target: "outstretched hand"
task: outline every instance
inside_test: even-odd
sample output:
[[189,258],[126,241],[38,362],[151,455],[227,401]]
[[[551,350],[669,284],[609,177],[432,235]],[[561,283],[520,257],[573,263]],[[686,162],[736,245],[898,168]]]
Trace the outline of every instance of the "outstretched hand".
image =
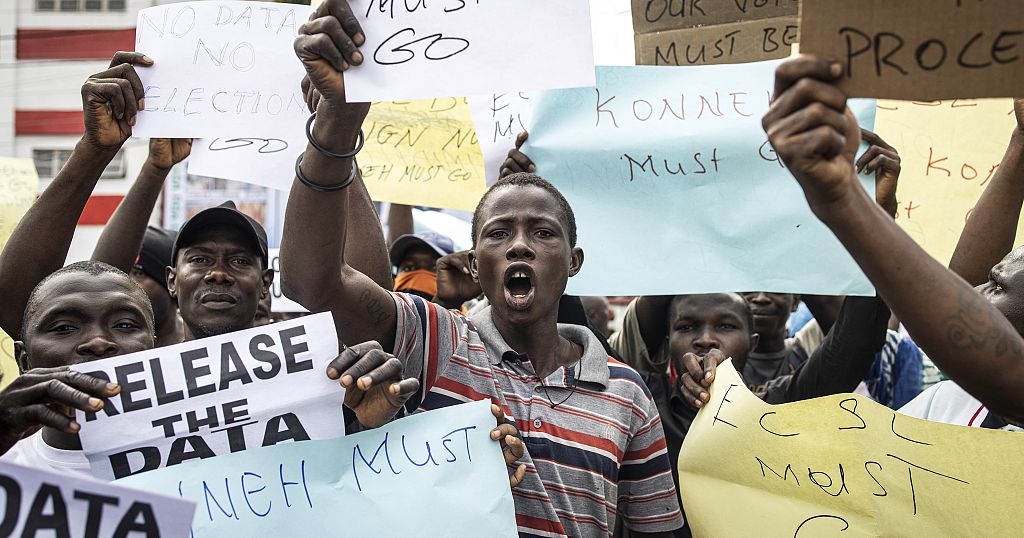
[[[518,429],[506,420],[504,413],[499,405],[491,404],[491,411],[497,422],[497,427],[491,431],[491,439],[499,442],[502,450],[506,465],[510,467],[525,454],[525,446],[519,436]],[[515,488],[521,483],[525,476],[526,464],[520,464],[509,477],[510,487]]]
[[855,117],[846,106],[847,96],[835,84],[843,72],[841,64],[810,55],[800,55],[779,65],[776,71],[774,101],[761,122],[774,149],[802,187],[813,211],[828,211],[827,207],[843,199],[860,186],[854,173],[854,161],[860,142],[860,130]]
[[378,342],[372,341],[348,347],[333,361],[328,365],[327,376],[333,380],[339,380],[341,385],[346,389],[344,404],[354,411],[360,423],[365,427],[374,428],[381,426],[392,420],[408,399],[418,391],[420,386],[417,378],[404,378],[404,365],[399,359],[384,351]]
[[144,88],[135,70],[134,65],[149,66],[153,64],[152,60],[141,53],[133,52],[118,52],[114,56],[108,69],[89,77],[81,89],[83,105],[85,132],[84,139],[96,147],[106,149],[117,149],[130,137],[139,111],[144,108]]

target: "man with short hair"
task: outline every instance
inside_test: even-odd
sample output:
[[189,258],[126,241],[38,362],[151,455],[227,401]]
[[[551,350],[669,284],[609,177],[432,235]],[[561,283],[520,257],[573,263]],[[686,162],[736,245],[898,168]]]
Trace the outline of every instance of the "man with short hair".
[[218,206],[201,211],[186,222],[179,231],[171,253],[172,265],[166,269],[168,292],[177,301],[185,326],[185,341],[247,329],[253,327],[260,300],[269,295],[275,272],[269,266],[266,232],[260,224],[237,209],[233,202],[226,202]]
[[0,322],[9,333],[20,338],[14,345],[19,365],[24,372],[0,393],[0,452],[5,460],[60,472],[88,475],[88,464],[78,440],[74,409],[93,412],[103,407],[102,399],[118,394],[119,386],[67,369],[70,365],[153,348],[155,341],[154,313],[146,292],[124,272],[102,262],[80,262],[61,269],[70,247],[76,222],[102,172],[130,136],[144,89],[132,65],[149,65],[153,62],[140,53],[118,53],[107,70],[92,76],[82,85],[85,133],[66,164],[18,224],[0,258],[0,290],[8,294],[0,313]]
[[609,357],[595,335],[584,327],[557,324],[558,305],[568,281],[583,265],[583,252],[576,244],[575,220],[570,206],[555,188],[537,176],[522,174],[500,179],[482,198],[473,217],[474,250],[469,254],[470,270],[491,304],[470,319],[413,295],[387,292],[348,264],[344,237],[364,231],[350,225],[346,211],[349,180],[359,173],[353,158],[342,155],[353,149],[370,104],[345,102],[343,70],[362,63],[364,35],[346,0],[327,0],[301,29],[295,47],[311,82],[323,94],[311,135],[326,152],[310,144],[300,160],[286,215],[282,256],[285,293],[310,310],[330,310],[345,341],[376,341],[344,354],[329,366],[328,375],[346,386],[346,402],[368,427],[384,422],[404,407],[423,411],[486,398],[501,408],[520,432],[528,453],[511,480],[520,535],[567,536],[609,535],[618,517],[639,534],[665,536],[682,525],[659,418],[650,394],[636,372]]
[[106,381],[70,370],[68,366],[154,348],[155,344],[153,311],[146,294],[136,282],[119,270],[101,262],[77,262],[59,270],[44,279],[31,294],[24,318],[24,333],[15,346],[19,364],[24,372],[0,393],[0,453],[5,461],[62,473],[90,476],[88,461],[81,449],[74,409],[97,412],[103,405],[102,399],[118,394],[119,387]]

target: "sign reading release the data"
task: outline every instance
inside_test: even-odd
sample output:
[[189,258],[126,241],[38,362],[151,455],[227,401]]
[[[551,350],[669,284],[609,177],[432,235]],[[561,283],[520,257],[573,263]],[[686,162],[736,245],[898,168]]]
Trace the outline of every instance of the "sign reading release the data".
[[76,370],[119,384],[121,393],[105,401],[103,409],[96,413],[78,412],[77,420],[82,426],[80,438],[94,476],[110,480],[192,460],[210,458],[251,448],[312,439],[329,439],[344,435],[343,389],[325,375],[327,364],[338,356],[338,342],[331,314],[323,313],[298,319],[74,366]]
[[195,138],[225,136],[274,136],[279,130],[291,126],[290,132],[299,132],[308,113],[299,83],[306,72],[294,52],[293,43],[300,27],[313,11],[311,7],[284,3],[233,1],[202,1],[169,4],[139,10],[136,31],[136,50],[155,60],[152,67],[136,69],[145,88],[145,108],[139,115],[132,134],[143,137]]
[[[581,295],[647,295],[745,290],[850,295],[872,294],[872,287],[842,245],[813,215],[799,186],[774,153],[760,120],[768,108],[776,61],[749,64],[690,67],[667,70],[655,67],[598,67],[596,88],[551,91],[535,94],[530,133],[524,152],[534,160],[541,176],[553,182],[569,200],[577,220],[579,243],[587,255],[581,272],[569,281],[569,293]],[[859,102],[861,126],[871,129],[875,102]],[[873,193],[873,180],[864,185]]]
[[95,538],[99,537],[122,538],[146,537],[185,538],[189,533],[189,524],[196,506],[193,502],[172,496],[158,495],[111,484],[0,462],[0,490],[4,499],[3,510],[0,514],[0,536],[11,537],[55,536],[65,538]]
[[369,537],[423,536],[485,536],[489,538],[515,538],[518,534],[507,469],[498,443],[490,439],[489,432],[496,426],[488,399],[412,415],[378,428],[337,439],[271,446],[128,477],[118,483],[150,491],[179,496],[198,502],[191,537],[196,538],[288,536],[346,536]]
[[[345,74],[347,98],[352,101],[402,100],[480,94],[507,91],[592,86],[594,79],[594,62],[588,0],[519,0],[514,2],[454,0],[416,1],[351,0],[352,7],[365,33],[366,41],[360,48],[366,60]],[[529,68],[510,69],[511,62],[529,57]]]

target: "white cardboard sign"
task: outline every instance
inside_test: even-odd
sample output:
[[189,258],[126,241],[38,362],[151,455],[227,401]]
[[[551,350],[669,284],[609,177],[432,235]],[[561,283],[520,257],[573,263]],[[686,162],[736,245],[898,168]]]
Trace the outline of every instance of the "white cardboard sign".
[[0,490],[4,499],[3,510],[0,514],[0,536],[58,536],[70,538],[111,537],[150,537],[183,538],[189,536],[195,505],[194,501],[145,492],[118,485],[100,482],[8,463],[0,462]]
[[385,101],[483,94],[496,92],[590,86],[594,84],[594,61],[588,0],[536,0],[496,1],[451,0],[406,2],[386,0],[352,0],[351,5],[366,35],[366,42],[360,48],[365,58],[363,63],[346,73],[346,95],[352,101]]
[[283,3],[235,1],[197,1],[163,5],[139,10],[136,31],[136,50],[155,60],[152,67],[136,69],[145,88],[145,108],[139,115],[132,134],[142,137],[197,138],[205,137],[260,136],[270,137],[283,128],[301,132],[302,122],[309,116],[300,86],[305,71],[292,46],[299,27],[312,13],[312,7]]
[[205,458],[283,442],[336,438],[345,434],[342,406],[345,390],[325,375],[327,364],[337,357],[339,347],[331,313],[320,314],[123,356],[75,365],[72,369],[116,382],[121,388],[120,394],[107,400],[103,409],[96,413],[77,412],[82,444],[95,477],[111,480],[200,458]]

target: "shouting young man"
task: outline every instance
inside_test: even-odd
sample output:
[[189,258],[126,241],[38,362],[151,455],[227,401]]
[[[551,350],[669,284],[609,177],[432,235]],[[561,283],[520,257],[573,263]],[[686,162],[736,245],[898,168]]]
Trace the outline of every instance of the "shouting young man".
[[327,0],[301,30],[294,46],[314,87],[322,94],[308,147],[301,160],[287,209],[282,255],[285,293],[313,311],[331,310],[345,342],[378,341],[349,349],[327,371],[347,388],[346,401],[368,427],[405,407],[425,411],[485,397],[498,405],[520,430],[527,452],[515,475],[523,480],[513,490],[520,536],[608,536],[619,517],[638,534],[666,535],[682,525],[660,420],[650,393],[635,371],[610,359],[597,338],[585,327],[557,324],[558,304],[569,278],[580,271],[585,256],[576,245],[575,220],[570,206],[555,188],[535,175],[519,174],[503,178],[486,193],[474,213],[471,271],[491,305],[469,319],[415,296],[388,292],[347,264],[346,234],[368,233],[349,224],[346,187],[360,173],[352,156],[369,103],[346,103],[343,71],[364,61],[358,47],[366,39],[346,0]]

